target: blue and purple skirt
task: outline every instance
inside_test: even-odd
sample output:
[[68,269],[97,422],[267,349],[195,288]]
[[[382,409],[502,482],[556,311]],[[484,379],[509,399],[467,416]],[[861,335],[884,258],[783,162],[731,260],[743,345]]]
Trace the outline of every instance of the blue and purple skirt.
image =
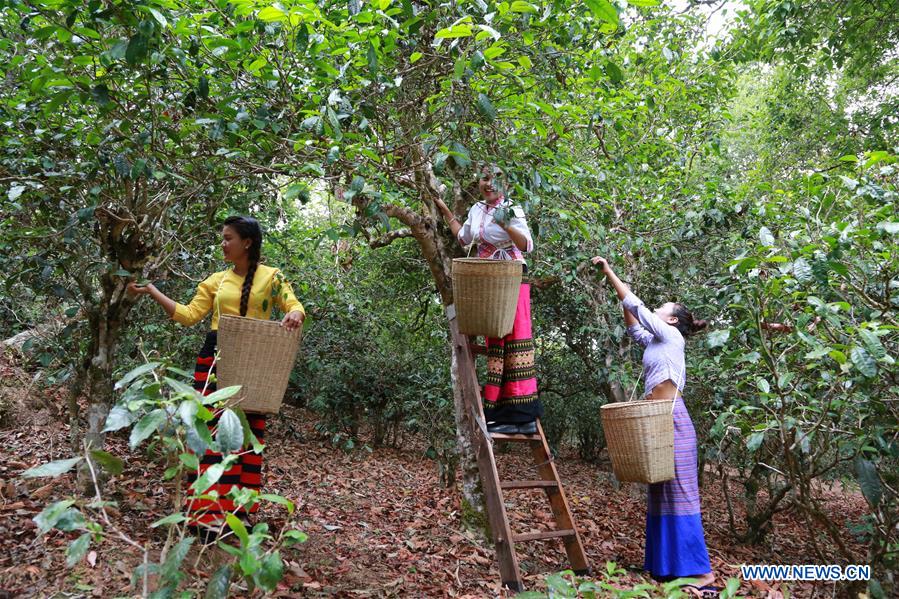
[[705,541],[701,515],[698,482],[697,443],[695,429],[682,398],[677,398],[673,412],[674,424],[675,479],[668,481],[649,485],[646,531],[645,562],[644,566],[657,580],[706,574],[712,570]]

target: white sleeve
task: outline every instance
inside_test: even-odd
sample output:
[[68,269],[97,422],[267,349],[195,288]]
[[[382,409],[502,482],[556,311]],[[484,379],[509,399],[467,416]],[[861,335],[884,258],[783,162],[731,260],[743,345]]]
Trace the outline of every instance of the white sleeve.
[[637,318],[642,329],[647,331],[658,340],[675,339],[682,337],[675,327],[667,323],[646,307],[642,301],[633,293],[629,292],[622,301],[624,308]]
[[513,215],[509,222],[509,228],[513,229],[522,234],[527,239],[527,248],[523,251],[528,252],[532,252],[534,246],[532,237],[524,215],[524,211],[518,206],[513,206],[511,210],[512,215]]
[[458,241],[464,246],[471,244],[473,240],[472,223],[472,212],[474,206],[468,210],[469,211],[465,221],[458,233]]

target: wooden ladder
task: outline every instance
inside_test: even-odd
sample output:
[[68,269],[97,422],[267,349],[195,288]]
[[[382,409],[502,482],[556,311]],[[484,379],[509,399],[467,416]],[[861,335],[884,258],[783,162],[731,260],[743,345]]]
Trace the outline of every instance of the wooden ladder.
[[[453,342],[456,373],[459,379],[468,424],[474,440],[481,482],[487,505],[488,518],[496,550],[503,585],[516,592],[524,590],[514,543],[550,539],[562,539],[571,568],[576,574],[583,575],[590,573],[590,567],[548,444],[538,419],[536,435],[489,433],[486,428],[474,354],[487,354],[483,346],[472,345],[468,337],[459,333],[453,305],[447,309]],[[542,489],[547,495],[555,522],[555,529],[532,533],[516,534],[511,531],[504,500],[504,491],[514,489]],[[500,480],[493,449],[493,441],[522,443],[530,446],[532,457],[540,478],[535,480]]]

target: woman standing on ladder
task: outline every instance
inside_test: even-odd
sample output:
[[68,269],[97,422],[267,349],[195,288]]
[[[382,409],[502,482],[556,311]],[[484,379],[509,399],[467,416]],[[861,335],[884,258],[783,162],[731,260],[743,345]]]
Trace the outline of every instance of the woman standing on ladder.
[[[251,217],[231,216],[223,222],[221,246],[225,261],[233,263],[232,268],[214,273],[198,285],[196,294],[188,305],[176,303],[151,284],[139,286],[133,282],[129,284],[129,292],[149,295],[160,304],[171,318],[184,326],[193,326],[212,311],[211,325],[197,359],[194,376],[194,388],[206,395],[216,391],[216,383],[209,381],[209,375],[215,372],[214,363],[220,314],[245,316],[261,319],[269,319],[273,305],[277,305],[285,314],[280,324],[289,330],[301,327],[306,313],[288,283],[282,279],[278,269],[261,264],[262,231],[257,221]],[[188,523],[199,530],[205,527],[207,536],[221,527],[227,513],[246,516],[226,495],[234,488],[261,490],[262,456],[248,451],[241,453],[239,461],[222,475],[217,483],[205,492],[218,491],[218,499],[189,498],[187,505]],[[208,449],[200,462],[199,472],[190,474],[188,479],[191,483],[211,466],[222,462],[224,456]],[[262,442],[266,419],[263,414],[246,414],[252,433]],[[259,508],[256,503],[249,511],[254,513]],[[208,423],[214,427],[218,417]]]
[[695,319],[683,304],[669,302],[652,311],[620,280],[605,259],[597,256],[591,261],[602,268],[603,273],[615,289],[623,305],[628,334],[645,349],[642,361],[646,399],[675,399],[673,411],[674,431],[675,479],[649,485],[646,530],[645,567],[655,579],[665,581],[682,577],[696,578],[699,582],[691,589],[701,596],[717,596],[719,589],[712,586],[715,580],[704,538],[698,483],[697,446],[695,430],[683,400],[682,391],[685,386],[685,338],[705,328],[707,322]]
[[[487,379],[483,392],[488,432],[536,434],[536,419],[543,415],[543,409],[538,397],[531,323],[530,286],[524,278],[520,288],[513,330],[503,338],[487,338]],[[452,232],[463,246],[476,244],[478,257],[491,259],[516,260],[522,263],[525,276],[528,270],[522,253],[533,251],[533,241],[522,209],[505,198],[504,174],[498,167],[486,166],[481,170],[478,185],[482,199],[471,207],[463,224],[438,197],[436,203]]]

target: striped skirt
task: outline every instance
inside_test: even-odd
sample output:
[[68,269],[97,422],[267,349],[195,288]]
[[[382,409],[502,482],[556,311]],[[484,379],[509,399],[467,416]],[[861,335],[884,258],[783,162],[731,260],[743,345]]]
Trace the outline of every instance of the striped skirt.
[[[219,527],[228,513],[234,513],[243,518],[247,511],[235,505],[234,501],[225,497],[233,489],[247,488],[261,491],[262,481],[262,456],[244,448],[238,460],[232,467],[225,471],[217,483],[211,486],[203,495],[207,495],[214,491],[218,493],[217,499],[188,496],[186,507],[188,523],[195,526]],[[194,375],[194,388],[205,395],[209,395],[217,389],[214,381],[209,381],[209,376],[215,372],[214,360],[217,338],[216,331],[208,333],[204,344],[197,358]],[[223,455],[207,449],[205,454],[200,461],[199,471],[188,473],[187,480],[190,485],[211,466],[222,462]],[[266,420],[264,414],[246,414],[250,428],[259,441],[263,443]],[[213,437],[219,413],[209,423]],[[249,513],[255,513],[258,509],[258,502],[249,509]]]
[[712,571],[705,542],[700,507],[700,499],[698,483],[697,444],[695,429],[682,398],[677,398],[673,412],[674,424],[675,479],[668,481],[649,485],[646,530],[645,567],[654,578],[663,580],[678,577],[702,575]]
[[538,394],[531,323],[530,286],[529,283],[521,283],[513,329],[509,334],[502,338],[487,338],[487,377],[483,392],[485,417],[486,421],[506,424],[522,424],[532,422],[543,415],[543,409]]

